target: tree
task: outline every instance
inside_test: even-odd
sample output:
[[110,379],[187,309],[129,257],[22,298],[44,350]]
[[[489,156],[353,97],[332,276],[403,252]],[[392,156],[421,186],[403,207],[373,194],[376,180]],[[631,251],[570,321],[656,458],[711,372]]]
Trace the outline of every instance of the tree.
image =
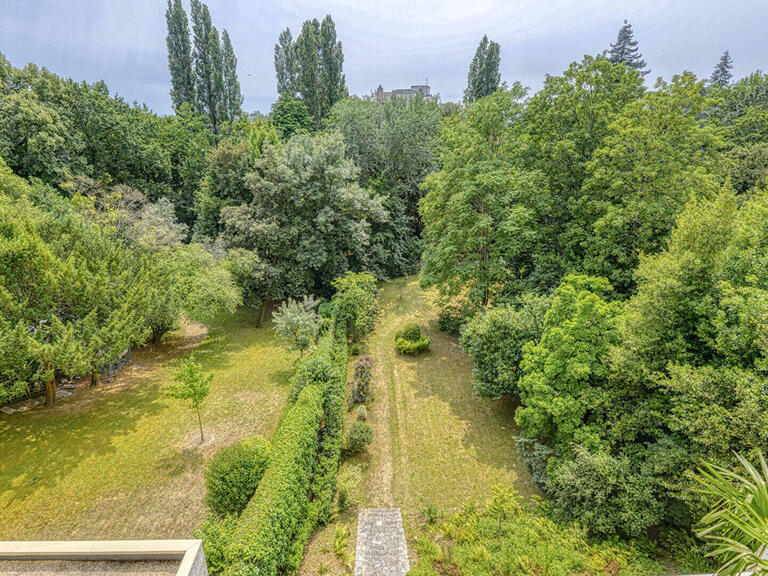
[[281,137],[286,140],[298,133],[305,133],[311,131],[315,125],[313,117],[309,113],[306,103],[302,100],[294,99],[283,93],[272,106],[270,119]]
[[280,34],[274,49],[274,62],[277,79],[277,92],[280,97],[286,96],[292,99],[296,93],[295,55],[292,35],[290,29],[286,28]]
[[222,46],[221,51],[222,57],[223,105],[224,115],[228,121],[233,122],[239,118],[242,114],[242,109],[243,97],[240,90],[240,84],[237,75],[237,60],[230,39],[228,32],[224,29],[222,32]]
[[529,295],[516,307],[504,305],[490,308],[470,320],[461,332],[460,344],[472,361],[473,367],[473,385],[479,396],[496,399],[506,396],[517,398],[519,394],[517,383],[521,375],[520,364],[523,357],[523,349],[526,342],[538,340],[542,332],[544,315],[549,304],[548,298]]
[[370,247],[372,223],[383,221],[386,217],[381,198],[357,183],[358,172],[352,161],[347,158],[342,138],[337,132],[295,136],[282,147],[265,145],[263,155],[254,161],[256,170],[246,177],[251,196],[247,203],[222,209],[223,240],[228,248],[242,248],[254,251],[275,273],[275,299],[313,291],[328,291],[332,280],[347,271],[364,269]]
[[762,453],[758,453],[760,466],[756,467],[741,455],[737,456],[743,470],[741,474],[717,465],[706,463],[698,472],[697,479],[701,492],[715,500],[715,506],[700,520],[697,536],[711,544],[712,550],[708,554],[722,562],[716,574],[734,576],[749,572],[760,573],[768,570],[768,560],[763,556],[768,542],[766,527],[768,521],[768,466]]
[[313,345],[319,329],[319,321],[316,309],[318,302],[311,296],[304,296],[300,301],[289,298],[286,302],[282,303],[277,311],[273,312],[273,319],[274,329],[280,337],[287,342],[290,348],[298,351],[301,358],[304,351]]
[[217,133],[223,114],[222,106],[223,95],[222,58],[218,32],[212,24],[208,7],[199,0],[191,0],[191,13],[193,28],[194,49],[195,105],[197,113],[206,116],[214,133]]
[[646,63],[643,59],[637,47],[638,43],[634,39],[632,26],[624,19],[624,23],[619,31],[616,43],[610,45],[609,58],[612,64],[622,63],[635,70],[642,76],[647,75],[651,70],[644,70]]
[[301,32],[296,39],[293,49],[295,70],[296,70],[296,91],[307,106],[309,112],[317,123],[322,117],[322,86],[320,82],[320,73],[321,64],[319,60],[320,42],[320,23],[316,19],[304,21]]
[[670,84],[660,83],[640,99],[626,105],[607,131],[600,148],[596,149],[586,168],[590,175],[584,183],[581,196],[573,204],[572,231],[568,240],[568,252],[573,260],[573,267],[594,275],[607,277],[618,292],[629,293],[634,287],[634,273],[641,253],[653,253],[662,249],[671,230],[676,216],[691,198],[717,193],[721,163],[720,151],[725,144],[712,126],[702,126],[700,116],[712,103],[703,93],[703,86],[690,72],[680,76],[675,76]]
[[193,76],[192,58],[187,18],[181,0],[168,0],[167,10],[165,14],[167,26],[166,42],[168,53],[168,64],[171,77],[171,89],[170,93],[174,110],[178,111],[183,104],[194,105],[195,100]]
[[500,83],[500,74],[499,70],[500,60],[500,47],[498,43],[491,41],[484,35],[475,53],[469,69],[467,86],[464,92],[464,103],[471,103],[498,90]]
[[527,273],[532,269],[538,235],[537,228],[541,207],[538,203],[539,184],[536,174],[519,169],[518,148],[513,127],[522,108],[520,101],[525,91],[517,84],[511,91],[500,91],[467,107],[461,115],[447,119],[440,135],[441,171],[430,174],[423,183],[427,193],[419,206],[424,225],[423,236],[424,245],[423,264],[420,280],[424,286],[436,285],[444,303],[457,296],[466,299],[475,310],[485,307],[508,282],[525,282]]
[[359,342],[373,329],[377,308],[377,301],[378,291],[375,278],[367,273],[357,273],[349,272],[343,276],[335,279],[331,285],[337,290],[332,299],[337,325],[344,327],[348,339],[353,342]]
[[721,57],[718,63],[715,67],[709,79],[709,84],[712,86],[717,86],[725,88],[731,85],[732,75],[733,62],[728,50],[726,50]]
[[278,92],[279,96],[300,97],[304,102],[317,127],[330,110],[334,103],[346,97],[347,91],[343,69],[343,54],[341,41],[337,41],[335,25],[329,14],[321,23],[316,19],[304,21],[300,34],[293,43],[290,28],[282,32],[275,47],[274,57]]
[[204,443],[204,435],[201,414],[202,403],[207,397],[210,391],[210,384],[214,377],[213,373],[203,373],[201,364],[195,361],[193,355],[181,361],[179,367],[174,374],[174,382],[167,387],[165,392],[168,397],[183,400],[189,400],[189,407],[197,412],[200,434],[200,443]]
[[326,114],[336,102],[348,96],[343,69],[343,62],[344,58],[341,41],[337,41],[335,24],[329,14],[322,21],[320,29],[320,63],[321,71],[319,80],[322,94],[322,117]]

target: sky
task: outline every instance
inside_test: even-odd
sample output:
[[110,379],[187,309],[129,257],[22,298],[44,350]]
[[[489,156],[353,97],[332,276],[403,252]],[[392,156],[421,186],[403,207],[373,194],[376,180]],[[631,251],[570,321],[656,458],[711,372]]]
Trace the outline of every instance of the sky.
[[[344,70],[349,91],[362,96],[371,93],[380,83],[387,90],[428,82],[443,101],[459,101],[465,86],[468,67],[482,34],[501,44],[501,78],[509,83],[519,81],[533,90],[540,88],[546,74],[558,74],[583,55],[599,53],[610,46],[625,18],[632,24],[639,47],[651,71],[647,83],[688,69],[706,78],[726,48],[734,59],[734,75],[739,78],[757,69],[768,69],[768,0],[436,0],[271,0],[208,0],[214,26],[228,29],[236,54],[245,110],[267,112],[276,98],[273,49],[280,31],[289,26],[296,37],[304,20],[332,14],[345,55]],[[145,103],[157,113],[171,113],[165,38],[165,0],[3,0],[0,15],[0,51],[18,68],[31,61],[65,77],[92,82],[104,79],[111,91],[131,102]]]

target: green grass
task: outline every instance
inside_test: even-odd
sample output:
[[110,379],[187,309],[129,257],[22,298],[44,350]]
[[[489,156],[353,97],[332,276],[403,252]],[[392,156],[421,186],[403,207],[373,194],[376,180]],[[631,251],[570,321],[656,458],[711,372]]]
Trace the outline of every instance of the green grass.
[[[40,408],[24,414],[0,415],[0,510],[0,539],[99,538],[189,538],[205,516],[203,466],[216,450],[250,434],[272,435],[283,413],[295,354],[284,351],[269,329],[255,329],[255,315],[247,310],[215,320],[207,334],[176,334],[159,347],[151,347],[134,354],[134,362],[111,385],[105,381],[98,389],[80,391],[50,410]],[[162,389],[170,381],[179,356],[192,353],[215,377],[202,411],[207,443],[200,446],[195,414],[180,401],[164,397]]]
[[[400,507],[410,548],[414,547],[412,539],[423,524],[423,510],[430,505],[444,512],[461,508],[468,503],[484,504],[495,484],[513,484],[524,498],[539,493],[515,448],[514,405],[486,400],[473,395],[471,363],[455,339],[437,330],[438,310],[433,301],[434,293],[420,289],[416,278],[410,277],[383,283],[380,296],[380,311],[375,330],[368,338],[368,353],[374,360],[373,376],[374,400],[368,409],[368,420],[374,428],[374,439],[367,454],[353,458],[351,462],[365,467],[364,493],[359,496],[359,507]],[[343,568],[334,557],[332,548],[335,525],[331,524],[316,532],[300,574],[314,576],[329,567],[332,574],[343,573]],[[399,356],[394,349],[394,334],[408,322],[417,322],[431,341],[429,353],[414,357]],[[350,548],[354,550],[357,512],[353,510],[342,514],[337,521],[350,526],[352,534]],[[354,410],[347,418],[354,419]]]
[[[421,290],[415,278],[403,278],[384,285],[381,294],[379,323],[369,342],[375,365],[376,394],[382,399],[372,406],[372,420],[379,442],[372,447],[372,471],[364,505],[391,505],[401,507],[407,532],[421,523],[421,512],[428,504],[443,510],[454,510],[468,503],[484,503],[496,483],[513,484],[524,498],[538,492],[515,448],[514,405],[504,401],[496,402],[480,398],[473,393],[471,363],[454,338],[437,330],[438,310],[433,301],[433,293]],[[394,334],[408,322],[417,322],[431,341],[429,352],[423,356],[408,357],[397,354],[394,349]],[[391,454],[392,473],[385,470]],[[377,474],[376,466],[383,463],[384,471]],[[386,422],[380,420],[379,410],[385,412]]]

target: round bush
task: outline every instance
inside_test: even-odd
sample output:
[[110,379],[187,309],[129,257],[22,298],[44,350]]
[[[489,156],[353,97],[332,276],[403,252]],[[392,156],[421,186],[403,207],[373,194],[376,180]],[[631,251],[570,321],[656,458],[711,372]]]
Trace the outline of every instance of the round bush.
[[269,461],[269,443],[261,437],[252,437],[221,450],[213,457],[206,470],[206,484],[207,490],[206,503],[217,514],[221,516],[232,515],[239,515],[246,506],[256,489]]
[[367,411],[366,406],[362,405],[358,407],[356,414],[357,421],[363,422],[367,421]]
[[396,339],[395,344],[396,351],[401,354],[410,355],[418,355],[428,350],[430,343],[430,339],[425,336],[415,341],[399,337]]
[[421,339],[421,331],[419,325],[415,323],[409,323],[396,333],[395,339],[401,338],[412,341],[417,341]]
[[373,433],[372,427],[366,422],[355,421],[351,426],[347,435],[344,448],[345,455],[350,456],[355,455],[365,450],[366,446],[372,441]]

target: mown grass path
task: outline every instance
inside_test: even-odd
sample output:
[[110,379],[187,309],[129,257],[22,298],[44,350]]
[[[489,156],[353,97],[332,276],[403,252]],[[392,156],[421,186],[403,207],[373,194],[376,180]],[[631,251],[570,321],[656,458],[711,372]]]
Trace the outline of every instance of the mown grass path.
[[[516,449],[515,439],[514,406],[506,401],[495,402],[480,398],[473,394],[471,364],[455,338],[437,330],[438,310],[433,301],[433,292],[421,290],[414,276],[382,283],[380,298],[380,311],[375,329],[368,339],[368,353],[374,360],[373,383],[375,399],[368,409],[368,420],[374,428],[374,439],[366,455],[352,460],[365,468],[365,483],[358,501],[358,508],[401,508],[406,537],[412,538],[423,522],[423,510],[430,505],[441,511],[456,509],[468,503],[484,504],[495,484],[513,484],[524,498],[538,492]],[[323,573],[341,573],[342,568],[332,551],[335,526],[331,524],[318,531],[310,545],[301,573],[308,576]],[[394,333],[409,322],[417,322],[431,339],[430,351],[426,355],[410,358],[399,355],[394,351]],[[349,526],[352,537],[349,547],[354,550],[357,512],[351,509],[340,516],[339,523]]]
[[[454,509],[469,503],[484,503],[495,483],[512,483],[524,497],[537,491],[516,449],[515,440],[514,407],[508,401],[495,402],[476,397],[472,388],[471,363],[455,339],[437,330],[437,311],[431,292],[420,290],[416,278],[399,279],[383,285],[380,302],[380,314],[376,329],[370,338],[370,353],[375,362],[374,385],[376,400],[368,412],[376,435],[370,451],[369,473],[362,507],[401,507],[407,533],[420,521],[421,512],[428,504],[443,510]],[[398,355],[394,349],[394,333],[409,322],[417,322],[431,339],[429,354],[414,358]]]
[[[188,327],[184,334],[175,335],[158,347],[150,347],[135,354],[133,363],[110,384],[105,379],[99,388],[80,390],[50,410],[39,408],[24,414],[0,415],[0,539],[42,539],[189,538],[205,517],[203,467],[216,450],[252,433],[271,435],[283,414],[295,355],[279,345],[271,329],[255,329],[255,313],[245,310],[213,322],[208,331]],[[163,388],[170,380],[179,357],[193,352],[204,368],[215,372],[210,394],[203,406],[203,421],[207,442],[200,447],[196,416],[181,402],[163,397]]]

